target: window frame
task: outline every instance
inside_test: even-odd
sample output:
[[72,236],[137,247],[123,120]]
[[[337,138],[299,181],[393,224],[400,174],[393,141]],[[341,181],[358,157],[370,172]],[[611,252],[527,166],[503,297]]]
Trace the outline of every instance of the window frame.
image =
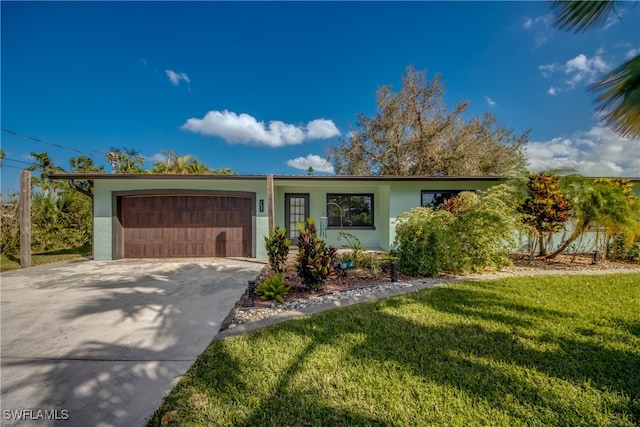
[[[325,212],[327,219],[327,229],[332,230],[352,229],[355,230],[375,230],[374,199],[374,193],[326,193],[326,199]],[[343,224],[331,224],[330,221],[329,211],[331,199],[337,197],[349,197],[347,210],[350,210],[351,202],[351,197],[370,197],[370,218],[371,216],[370,224],[362,225],[349,225],[344,223],[351,220],[343,216]]]

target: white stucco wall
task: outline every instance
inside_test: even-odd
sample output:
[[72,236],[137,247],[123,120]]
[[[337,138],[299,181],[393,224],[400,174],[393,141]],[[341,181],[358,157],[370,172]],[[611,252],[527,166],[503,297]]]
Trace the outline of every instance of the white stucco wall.
[[[309,214],[315,223],[317,231],[320,235],[321,218],[326,215],[327,194],[339,193],[343,194],[366,193],[373,194],[374,229],[369,230],[353,228],[346,226],[342,230],[356,236],[360,241],[363,247],[370,249],[385,249],[382,245],[388,232],[388,185],[378,183],[366,182],[287,182],[277,184],[275,194],[275,213],[276,225],[286,229],[285,208],[285,195],[290,193],[297,194],[309,194]],[[340,249],[347,243],[344,239],[338,240],[339,234],[341,230],[332,228],[327,230],[326,237],[322,237],[328,244]]]
[[[364,248],[389,250],[394,242],[396,217],[401,213],[420,206],[421,190],[482,190],[500,183],[499,181],[459,180],[396,181],[388,180],[346,180],[342,181],[315,179],[276,179],[274,183],[274,217],[276,225],[285,228],[285,193],[309,194],[310,217],[314,219],[319,233],[321,220],[325,213],[327,193],[372,193],[374,198],[374,229],[368,230],[345,227],[343,230],[357,236]],[[112,260],[113,222],[112,193],[117,192],[169,190],[188,190],[231,191],[255,193],[255,253],[257,258],[267,258],[264,246],[264,237],[268,235],[268,208],[266,178],[260,176],[253,179],[162,179],[154,178],[146,179],[134,178],[95,180],[94,211],[94,258],[100,260]],[[329,229],[325,239],[333,247],[341,248],[347,243],[343,240],[338,240],[340,230]],[[259,211],[260,200],[264,201],[264,212]]]

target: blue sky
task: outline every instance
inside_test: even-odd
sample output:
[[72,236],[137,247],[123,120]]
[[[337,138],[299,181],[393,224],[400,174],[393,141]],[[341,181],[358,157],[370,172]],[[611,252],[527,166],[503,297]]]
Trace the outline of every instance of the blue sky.
[[325,159],[326,147],[346,136],[359,114],[375,115],[375,89],[388,83],[398,87],[406,66],[442,74],[449,107],[464,99],[471,102],[469,117],[493,111],[501,122],[517,131],[532,130],[528,156],[532,171],[567,166],[591,176],[640,176],[640,142],[621,139],[599,123],[587,85],[640,50],[640,4],[624,2],[620,14],[601,29],[578,35],[552,29],[546,2],[280,2],[1,2],[2,127],[65,148],[60,148],[2,132],[2,147],[8,159],[2,163],[2,193],[17,192],[19,169],[30,162],[29,152],[47,151],[57,165],[67,168],[69,158],[83,152],[101,165],[110,146],[133,148],[144,154],[149,168],[165,148],[193,155],[212,168],[228,167],[242,174],[304,174],[310,164],[318,172],[332,173]]

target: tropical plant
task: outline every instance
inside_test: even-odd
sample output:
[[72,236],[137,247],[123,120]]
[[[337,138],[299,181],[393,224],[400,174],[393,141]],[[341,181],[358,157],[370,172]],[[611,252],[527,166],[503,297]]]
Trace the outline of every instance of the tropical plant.
[[[636,55],[591,85],[591,90],[600,94],[595,101],[599,104],[597,109],[603,116],[608,125],[616,132],[624,137],[635,138],[640,137],[640,55]],[[557,0],[551,2],[551,10],[555,19],[555,25],[561,29],[572,30],[576,33],[599,27],[606,23],[609,17],[616,12],[618,5],[622,2],[614,1],[607,1]]]
[[356,236],[348,232],[340,231],[338,237],[338,241],[343,239],[346,241],[346,245],[343,245],[344,248],[350,248],[350,254],[349,258],[355,263],[357,263],[360,261],[362,254],[364,250],[361,243],[360,239]]
[[318,238],[316,232],[313,220],[309,218],[303,223],[298,224],[299,234],[297,242],[298,250],[299,251],[296,259],[296,266],[299,278],[306,287],[312,290],[316,290],[322,288],[333,271],[333,265],[336,249],[331,246],[327,247],[324,241]]
[[270,300],[274,299],[284,305],[284,299],[288,294],[290,287],[286,285],[285,279],[282,273],[278,273],[265,279],[256,286],[256,294],[260,296],[262,300]]
[[50,181],[48,178],[53,174],[59,172],[64,172],[64,169],[58,166],[54,165],[54,163],[47,152],[36,153],[31,151],[30,156],[36,161],[31,165],[25,169],[32,172],[40,169],[39,175],[32,178],[32,183],[41,190],[47,192],[53,191],[60,186],[58,183]]
[[527,182],[527,197],[517,209],[522,215],[522,220],[537,236],[537,240],[539,244],[539,256],[547,256],[546,243],[554,233],[562,229],[563,225],[571,218],[571,206],[568,200],[561,191],[560,186],[560,177],[543,172],[539,173],[531,173]]
[[610,180],[604,179],[596,180],[578,175],[571,175],[563,178],[561,182],[562,190],[569,200],[573,208],[572,214],[573,224],[573,230],[569,236],[548,258],[552,259],[564,251],[584,233],[594,226],[600,226],[605,228],[607,236],[620,235],[625,236],[629,241],[633,241],[640,232],[640,198],[632,194],[623,180]]
[[614,236],[614,237],[608,246],[608,258],[619,260],[637,262],[635,261],[640,261],[640,236],[631,242],[623,236]]
[[429,82],[426,78],[426,71],[418,72],[412,67],[408,67],[403,77],[401,90],[395,93],[390,85],[382,86],[377,93],[377,111],[375,117],[368,117],[362,114],[358,115],[355,130],[337,145],[329,148],[328,156],[336,168],[336,174],[344,175],[503,175],[515,168],[525,166],[524,148],[529,138],[527,132],[517,137],[512,130],[500,125],[492,113],[464,121],[463,116],[470,104],[465,101],[458,103],[451,112],[443,102],[444,84],[438,74]]
[[144,159],[137,150],[124,147],[120,148],[111,147],[109,152],[106,153],[105,158],[112,166],[113,172],[120,173],[144,173],[143,167],[144,163]]
[[[69,161],[72,173],[104,173],[104,165],[96,166],[94,163],[93,159],[83,155],[76,157],[72,157]],[[92,195],[94,186],[93,180],[80,180],[74,181],[74,185],[81,191],[88,195]]]
[[272,269],[277,272],[282,272],[286,270],[287,259],[291,242],[286,236],[286,229],[282,229],[278,226],[276,226],[273,232],[269,236],[265,236],[265,247],[268,254],[269,264]]

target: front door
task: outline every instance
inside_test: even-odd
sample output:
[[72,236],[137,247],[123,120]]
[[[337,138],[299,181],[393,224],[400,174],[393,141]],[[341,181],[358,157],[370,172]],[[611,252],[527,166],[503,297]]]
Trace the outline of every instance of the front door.
[[299,234],[298,223],[304,223],[309,216],[309,194],[285,194],[285,214],[286,220],[287,238],[290,239],[292,244],[296,243]]

